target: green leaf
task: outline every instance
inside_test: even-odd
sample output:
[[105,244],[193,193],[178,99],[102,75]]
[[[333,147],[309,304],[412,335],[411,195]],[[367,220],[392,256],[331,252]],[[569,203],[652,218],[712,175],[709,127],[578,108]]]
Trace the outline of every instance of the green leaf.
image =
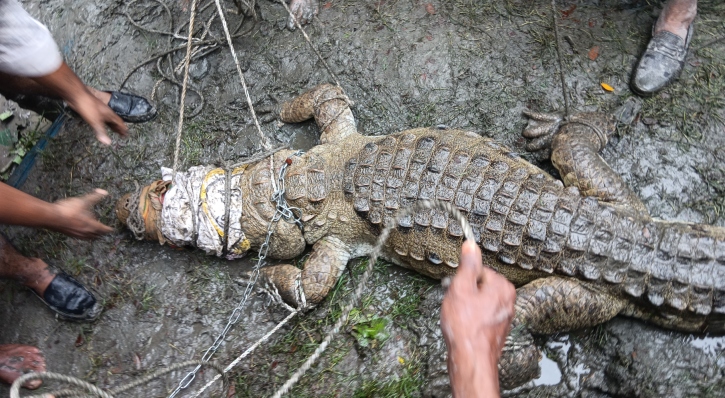
[[22,157],[21,157],[17,155],[16,155],[14,159],[13,158],[13,163],[20,164],[22,161]]
[[8,130],[6,127],[6,129],[0,130],[0,145],[11,146],[14,144],[17,139],[16,135],[15,138],[9,128]]
[[13,112],[11,111],[7,111],[0,114],[0,121],[4,121],[13,116]]

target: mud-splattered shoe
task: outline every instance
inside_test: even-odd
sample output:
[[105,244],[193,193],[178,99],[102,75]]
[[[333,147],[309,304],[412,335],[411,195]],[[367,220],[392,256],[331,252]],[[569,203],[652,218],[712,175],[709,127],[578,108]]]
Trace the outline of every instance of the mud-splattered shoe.
[[653,35],[634,72],[631,83],[631,90],[641,96],[649,96],[660,90],[678,78],[683,68],[693,31],[693,22],[688,29],[686,38],[684,40],[679,36],[668,31],[661,31]]
[[149,121],[155,118],[157,114],[155,107],[146,99],[136,95],[114,91],[108,91],[111,95],[108,105],[123,121],[131,123],[141,123]]
[[42,296],[38,296],[51,310],[58,314],[61,318],[65,319],[83,321],[92,321],[96,319],[102,311],[102,306],[95,298],[92,293],[76,280],[70,276],[62,272],[57,274],[45,290]]

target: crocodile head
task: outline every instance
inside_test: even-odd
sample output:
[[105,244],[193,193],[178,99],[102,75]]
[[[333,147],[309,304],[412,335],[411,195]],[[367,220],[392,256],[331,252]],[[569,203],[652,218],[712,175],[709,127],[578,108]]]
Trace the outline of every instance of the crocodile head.
[[116,215],[118,219],[123,225],[127,226],[127,221],[131,213],[132,203],[131,205],[132,197],[133,193],[127,193],[120,198],[117,202],[115,206]]
[[[252,208],[243,209],[243,202],[249,206],[250,197],[241,190],[233,190],[230,200],[229,212],[225,214],[224,196],[225,182],[223,169],[214,169],[202,168],[189,173],[196,173],[190,180],[196,181],[185,185],[188,181],[172,186],[170,181],[157,180],[130,193],[123,195],[117,202],[115,207],[117,219],[128,228],[138,240],[157,241],[164,244],[167,240],[178,246],[192,246],[200,248],[211,254],[231,259],[242,258],[254,243],[260,247],[266,236],[266,222],[251,220],[242,221],[241,215],[244,210],[250,215],[256,215]],[[241,176],[243,169],[233,169],[233,182]],[[194,209],[189,195],[197,197],[198,208]],[[225,228],[224,221],[226,217],[231,221],[229,226]],[[196,217],[191,218],[191,213],[196,213]]]
[[163,198],[170,185],[169,181],[158,180],[134,192],[125,194],[117,202],[115,207],[117,219],[129,228],[137,239],[155,240],[163,244],[165,240],[159,227],[158,221],[161,216]]

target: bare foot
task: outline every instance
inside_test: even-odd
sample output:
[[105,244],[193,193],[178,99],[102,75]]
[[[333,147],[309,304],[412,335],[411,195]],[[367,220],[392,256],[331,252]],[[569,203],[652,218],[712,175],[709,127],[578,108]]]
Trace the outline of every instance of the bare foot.
[[98,90],[89,86],[86,86],[93,96],[100,100],[103,104],[108,104],[111,98],[111,93],[103,91]]
[[[44,357],[38,348],[31,346],[15,344],[9,344],[7,345],[0,345],[0,380],[8,384],[12,384],[16,379],[27,373],[34,372],[42,372],[46,370],[46,366]],[[22,386],[29,389],[36,389],[42,384],[42,380],[31,380]]]

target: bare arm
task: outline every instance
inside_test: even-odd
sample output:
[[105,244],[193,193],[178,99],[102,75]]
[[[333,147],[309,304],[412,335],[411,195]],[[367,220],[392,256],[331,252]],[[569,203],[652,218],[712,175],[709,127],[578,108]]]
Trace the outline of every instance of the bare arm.
[[122,136],[127,135],[128,129],[122,120],[110,108],[95,97],[68,66],[64,61],[56,71],[44,76],[31,78],[46,91],[48,95],[61,98],[89,124],[94,131],[98,140],[105,145],[109,145],[112,141],[106,133],[106,126]]
[[60,232],[70,236],[86,239],[92,239],[111,232],[113,229],[97,221],[91,210],[93,206],[107,195],[106,191],[98,189],[93,192],[81,197],[65,199],[54,203],[45,202],[0,182],[0,224],[7,224],[18,225],[36,228],[44,228]]
[[448,350],[448,370],[454,397],[499,397],[498,369],[497,364],[500,357],[514,312],[515,290],[511,283],[491,269],[483,267],[480,249],[474,242],[466,241],[463,245],[459,269],[452,281],[442,303],[441,318],[441,327]]

